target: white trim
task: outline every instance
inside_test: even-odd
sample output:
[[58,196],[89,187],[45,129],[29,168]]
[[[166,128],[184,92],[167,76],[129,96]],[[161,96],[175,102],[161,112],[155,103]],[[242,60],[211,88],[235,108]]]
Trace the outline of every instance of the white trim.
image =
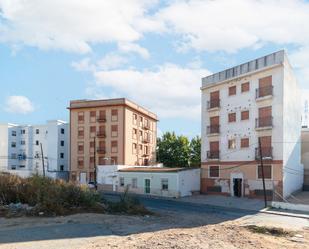
[[232,172],[230,175],[230,190],[231,190],[230,192],[231,196],[234,196],[234,184],[233,180],[234,178],[238,178],[242,179],[241,193],[241,197],[245,196],[244,181],[244,176],[242,172]]
[[[272,166],[271,167],[271,178],[265,178],[266,182],[268,180],[269,181],[273,180],[273,166],[274,165],[265,163],[264,165],[263,163],[263,166],[268,165]],[[262,178],[258,178],[258,166],[262,165],[261,164],[257,164],[256,167],[256,180],[262,181],[263,179]]]

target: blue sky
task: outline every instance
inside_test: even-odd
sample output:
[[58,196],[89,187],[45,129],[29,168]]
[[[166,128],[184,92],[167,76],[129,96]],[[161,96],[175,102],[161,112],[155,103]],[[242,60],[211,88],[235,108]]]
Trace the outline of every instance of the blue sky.
[[278,1],[233,0],[203,1],[106,1],[92,0],[88,1],[68,0],[64,2],[59,0],[26,1],[16,0],[0,0],[0,122],[27,123],[43,123],[49,119],[69,120],[67,108],[70,100],[99,98],[126,97],[144,106],[157,113],[160,119],[159,126],[160,131],[175,131],[192,137],[200,133],[200,78],[206,75],[281,49],[286,49],[304,93],[307,94],[309,75],[308,59],[309,55],[309,5],[307,1],[288,0]]

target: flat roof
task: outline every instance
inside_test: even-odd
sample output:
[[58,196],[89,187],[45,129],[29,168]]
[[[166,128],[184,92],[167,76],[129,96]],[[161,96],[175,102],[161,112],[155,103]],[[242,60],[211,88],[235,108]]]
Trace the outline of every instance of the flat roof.
[[202,78],[202,88],[204,88],[223,81],[228,80],[239,77],[243,75],[271,67],[276,65],[280,65],[284,62],[285,54],[285,50],[281,50],[264,56],[244,63],[216,73]]
[[126,168],[118,170],[118,172],[135,172],[160,173],[165,173],[185,171],[187,170],[198,169],[196,168],[191,168],[189,167],[185,168],[179,167],[175,168],[167,167],[132,167],[130,168]]
[[78,100],[74,100],[70,101],[70,105],[67,109],[73,109],[88,108],[110,106],[126,106],[147,116],[157,121],[158,121],[157,116],[155,113],[151,112],[145,108],[125,98],[114,98],[112,99],[106,99],[90,100],[86,99]]

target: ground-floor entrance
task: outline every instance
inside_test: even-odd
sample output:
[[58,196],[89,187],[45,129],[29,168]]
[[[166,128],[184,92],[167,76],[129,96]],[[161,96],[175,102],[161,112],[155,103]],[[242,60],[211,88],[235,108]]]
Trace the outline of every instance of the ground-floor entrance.
[[241,197],[242,195],[242,179],[240,178],[233,178],[233,195],[236,197]]

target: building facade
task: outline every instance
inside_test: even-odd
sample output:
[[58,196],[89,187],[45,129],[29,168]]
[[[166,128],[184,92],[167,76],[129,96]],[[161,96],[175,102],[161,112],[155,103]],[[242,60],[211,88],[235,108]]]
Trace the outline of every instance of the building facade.
[[303,190],[309,191],[309,128],[302,128],[301,139],[301,159],[302,163],[304,166],[304,181]]
[[99,100],[78,100],[70,102],[70,140],[71,148],[70,152],[71,158],[71,166],[70,170],[71,180],[75,180],[84,183],[94,180],[94,166],[103,165],[151,165],[156,162],[155,149],[156,151],[157,116],[149,111],[134,103],[124,98],[119,99]]
[[46,124],[40,125],[28,125],[6,124],[0,124],[0,161],[0,170],[8,172],[16,173],[22,176],[29,176],[34,173],[43,174],[43,165],[41,149],[41,143],[43,152],[45,171],[46,175],[56,178],[59,177],[65,177],[65,172],[68,172],[69,158],[69,139],[69,124],[60,120],[49,120]]
[[292,70],[284,51],[279,51],[209,76],[202,79],[202,156],[201,192],[235,196],[262,197],[263,193],[262,176],[262,169],[260,163],[259,138],[261,144],[267,195],[269,199],[286,197],[296,190],[301,189],[303,180],[303,168],[301,162],[300,136],[301,132],[301,114],[300,91]]

